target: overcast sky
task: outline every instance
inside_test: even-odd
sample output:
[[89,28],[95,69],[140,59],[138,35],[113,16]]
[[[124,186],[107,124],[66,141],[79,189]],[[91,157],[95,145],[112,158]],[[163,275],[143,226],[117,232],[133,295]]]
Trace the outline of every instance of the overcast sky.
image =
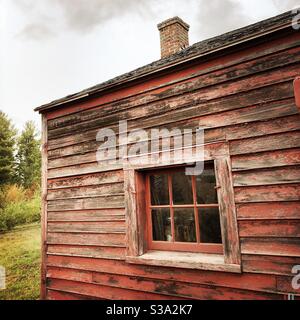
[[0,109],[8,114],[20,130],[26,121],[33,120],[39,125],[39,116],[32,111],[35,107],[102,82],[123,73],[151,62],[160,58],[159,34],[156,25],[163,20],[177,15],[191,25],[190,40],[191,44],[205,39],[281,13],[300,5],[300,0],[131,0],[0,0]]

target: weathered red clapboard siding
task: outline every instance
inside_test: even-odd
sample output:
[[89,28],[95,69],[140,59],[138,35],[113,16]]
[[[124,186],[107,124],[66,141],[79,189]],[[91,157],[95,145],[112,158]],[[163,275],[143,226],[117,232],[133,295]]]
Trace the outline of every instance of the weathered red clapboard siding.
[[96,260],[89,258],[83,258],[80,260],[77,258],[50,257],[49,260],[49,274],[54,275],[57,271],[61,270],[62,274],[76,270],[80,270],[87,273],[96,273],[116,275],[122,275],[132,277],[144,278],[171,281],[178,281],[185,284],[193,283],[191,284],[211,285],[217,287],[226,287],[238,289],[266,291],[271,291],[276,289],[276,282],[275,276],[248,274],[241,275],[237,274],[229,274],[225,279],[223,274],[209,271],[204,272],[200,272],[193,270],[186,270],[170,268],[158,268],[151,266],[129,265],[124,262],[118,262],[111,259]]
[[298,238],[291,239],[286,237],[282,238],[274,237],[276,238],[260,237],[250,237],[252,238],[247,237],[245,238],[241,237],[240,242],[241,240],[241,250],[243,254],[253,255],[276,256],[292,257],[296,257],[300,258],[300,239]]
[[[300,263],[300,116],[294,100],[293,79],[300,74],[300,33],[275,40],[175,71],[129,87],[65,107],[47,113],[48,127],[47,261],[47,299],[282,299],[289,293],[300,294],[291,287],[291,271],[293,266]],[[149,132],[153,127],[205,128],[205,142],[229,140],[242,258],[242,274],[149,266],[129,264],[125,262],[125,238],[124,181],[122,166],[105,162],[97,163],[96,152],[102,145],[94,140],[98,130],[102,128],[117,129],[119,120],[128,120],[129,131],[141,127]]]
[[69,245],[65,244],[61,245],[53,245],[49,244],[47,251],[49,255],[53,255],[60,256],[58,255],[66,256],[83,257],[100,258],[116,260],[125,260],[125,247],[109,247],[99,246],[77,245]]
[[88,221],[96,221],[100,222],[109,221],[125,221],[125,209],[98,209],[96,210],[88,210],[66,211],[56,211],[48,212],[48,222],[57,221],[71,221],[75,222]]
[[[91,284],[99,286],[106,286],[112,289],[119,288],[125,289],[129,292],[133,293],[137,290],[142,296],[150,294],[160,294],[164,299],[164,295],[175,297],[178,299],[184,298],[203,299],[242,299],[277,299],[281,297],[279,295],[265,292],[257,294],[254,293],[249,290],[242,290],[223,287],[222,289],[209,286],[187,283],[182,283],[177,280],[173,281],[169,281],[163,280],[142,278],[138,279],[122,275],[115,275],[99,273],[93,273],[85,271],[77,271],[66,269],[55,270],[50,268],[48,272],[48,277],[51,279],[66,279],[69,281],[80,281],[81,284],[88,284],[91,289]],[[50,279],[50,288],[52,284]]]
[[[262,274],[270,274],[286,276],[291,276],[291,270],[295,265],[299,265],[300,261],[300,257],[293,257],[273,256],[255,255],[251,255],[245,254],[247,255],[243,255],[243,271],[248,272]],[[290,288],[292,288],[292,283]]]
[[276,202],[272,203],[257,203],[237,204],[237,214],[238,220],[284,220],[288,219],[291,220],[296,219],[294,220],[300,219],[300,202]]
[[[176,128],[184,129],[189,127],[195,129],[201,127],[206,128],[205,137],[206,142],[208,142],[225,137],[229,140],[235,140],[241,138],[253,137],[250,132],[256,131],[258,136],[262,136],[266,134],[271,134],[282,133],[283,125],[287,134],[299,130],[300,126],[298,121],[294,120],[300,119],[298,114],[293,117],[289,116],[297,112],[293,101],[290,99],[283,101],[240,109],[215,115],[205,116],[188,121],[172,123]],[[50,150],[49,163],[49,169],[85,163],[89,163],[97,161],[96,156],[96,151],[101,149],[101,143],[95,141],[91,143],[87,142],[84,144],[86,153],[79,150],[82,144],[52,150],[57,153],[53,155]],[[277,122],[270,121],[269,120],[272,115]],[[266,119],[265,123],[257,122]],[[233,127],[234,124],[239,124],[239,127]],[[295,139],[297,139],[297,134],[295,134]],[[149,135],[151,130],[148,129]],[[172,126],[168,125],[167,128]]]

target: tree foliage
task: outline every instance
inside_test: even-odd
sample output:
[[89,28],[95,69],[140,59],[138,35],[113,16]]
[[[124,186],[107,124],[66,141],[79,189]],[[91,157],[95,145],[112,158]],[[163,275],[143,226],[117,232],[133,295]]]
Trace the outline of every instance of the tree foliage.
[[14,156],[16,137],[16,130],[12,124],[10,119],[8,118],[6,114],[0,111],[0,187],[12,183],[14,179],[14,169],[15,161]]
[[40,141],[38,138],[38,133],[36,128],[33,122],[29,120],[25,125],[24,129],[18,139],[17,143],[16,166],[16,176],[18,184],[22,186],[26,189],[28,189],[39,185],[40,181],[41,162],[40,145]]

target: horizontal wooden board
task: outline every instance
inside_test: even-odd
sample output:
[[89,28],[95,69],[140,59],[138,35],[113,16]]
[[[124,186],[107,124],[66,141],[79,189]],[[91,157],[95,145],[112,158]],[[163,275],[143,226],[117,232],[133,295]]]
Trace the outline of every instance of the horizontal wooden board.
[[256,221],[252,220],[248,221],[239,221],[239,229],[240,237],[284,237],[293,238],[300,237],[300,220],[258,220]]
[[255,170],[244,172],[237,172],[233,174],[234,186],[238,187],[245,186],[256,186],[271,185],[275,185],[293,183],[300,183],[300,166],[290,167],[292,166],[284,168],[276,168],[264,170]]
[[261,203],[239,204],[237,206],[237,216],[239,220],[268,220],[275,219],[273,220],[290,219],[300,219],[300,202],[277,202],[273,203]]
[[255,138],[243,139],[245,140],[231,141],[230,144],[230,151],[231,155],[235,155],[253,153],[286,149],[293,148],[300,148],[300,131],[278,134]]
[[86,221],[96,221],[100,222],[105,221],[125,221],[125,209],[101,209],[99,210],[89,210],[67,211],[63,211],[51,212],[53,211],[48,212],[48,222],[55,221],[71,221],[75,222]]
[[86,186],[98,185],[102,185],[116,183],[122,183],[124,180],[124,175],[122,170],[118,171],[108,172],[99,173],[88,175],[77,176],[73,177],[57,179],[48,179],[48,189],[57,189],[77,187]]
[[70,301],[83,300],[105,300],[99,298],[86,296],[78,294],[74,294],[66,292],[64,292],[53,290],[47,290],[47,300],[61,300],[65,301],[72,300]]
[[69,233],[83,233],[81,234],[90,233],[96,234],[98,233],[103,234],[107,233],[109,234],[114,233],[118,233],[125,234],[125,221],[115,221],[113,222],[48,222],[48,232]]
[[296,149],[285,150],[271,151],[248,155],[236,156],[231,157],[232,163],[232,167],[233,171],[252,170],[252,169],[269,168],[280,167],[294,165],[300,165],[300,148],[294,148]]
[[239,187],[235,188],[235,199],[236,203],[249,203],[262,202],[299,201],[300,199],[300,185],[297,184],[289,185],[267,186],[245,187]]
[[[226,139],[231,140],[236,140],[262,136],[293,131],[300,130],[300,114],[297,114],[285,117],[280,117],[280,111],[277,115],[273,114],[271,119],[269,120],[262,118],[261,117],[258,121],[243,123],[222,128],[222,130],[226,136]],[[260,112],[257,112],[256,117],[259,118],[260,116]],[[293,105],[293,109],[295,112],[295,105]]]
[[125,260],[125,248],[111,247],[103,247],[87,246],[65,245],[48,245],[47,250],[47,254],[50,255],[69,256],[80,257],[95,258],[102,259]]
[[58,233],[48,233],[47,238],[47,244],[70,245],[96,246],[120,247],[125,247],[125,234],[90,234]]
[[282,238],[241,238],[241,251],[243,254],[262,255],[280,256],[295,257],[300,257],[300,239]]
[[118,195],[116,196],[107,196],[91,198],[80,198],[74,199],[58,200],[48,201],[48,211],[54,211],[77,210],[95,209],[118,208],[124,208],[124,195]]
[[243,271],[246,272],[262,274],[284,275],[291,276],[292,268],[296,265],[300,264],[300,257],[288,257],[276,256],[248,255],[242,255]]
[[[298,298],[294,300],[299,300],[300,298],[300,289],[295,288],[293,285],[294,278],[296,275],[297,274],[293,274],[293,275],[289,277],[283,276],[278,276],[277,279],[277,288],[278,292],[280,292],[288,294],[295,294]],[[299,280],[295,282],[297,282],[297,284],[299,284]]]
[[90,163],[77,165],[66,167],[53,169],[49,169],[48,172],[48,178],[51,179],[65,177],[75,176],[89,174],[103,172],[116,170],[118,171],[122,169],[122,165],[118,164],[120,163],[115,164],[107,163],[107,164],[95,162],[94,163]]
[[47,200],[58,200],[67,199],[88,198],[106,196],[120,195],[124,193],[124,183],[114,183],[116,184],[111,184],[95,186],[87,186],[68,188],[61,189],[55,190],[48,190]]

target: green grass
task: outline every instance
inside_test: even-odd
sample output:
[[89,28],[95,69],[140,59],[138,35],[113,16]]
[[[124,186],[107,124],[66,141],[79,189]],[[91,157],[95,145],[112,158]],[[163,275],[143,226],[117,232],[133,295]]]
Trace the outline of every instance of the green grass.
[[41,243],[40,239],[41,235],[39,224],[32,224],[19,227],[10,232],[0,234],[0,266],[4,266],[6,269],[6,290],[0,290],[0,300],[35,300],[39,298],[40,274],[40,259]]

